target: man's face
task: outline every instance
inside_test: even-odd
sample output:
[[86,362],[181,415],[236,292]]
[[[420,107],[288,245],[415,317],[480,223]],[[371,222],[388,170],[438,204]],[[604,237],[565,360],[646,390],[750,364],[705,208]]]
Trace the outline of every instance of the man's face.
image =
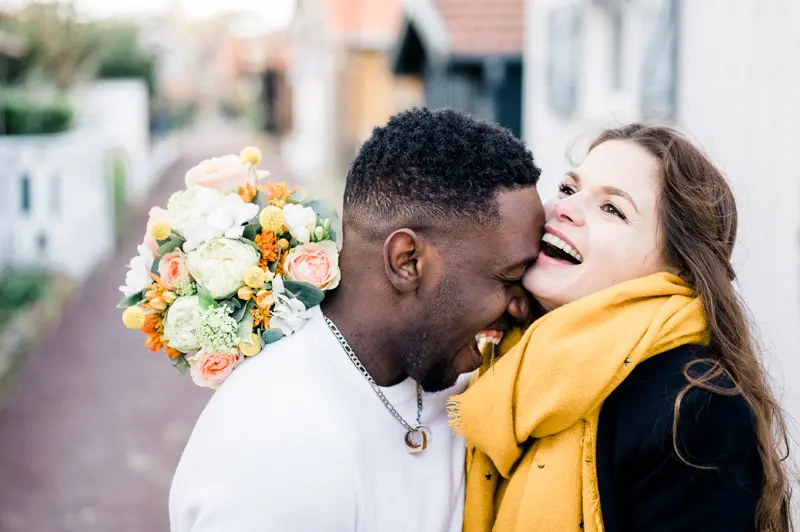
[[499,193],[496,198],[499,208],[498,223],[486,228],[468,227],[459,235],[457,231],[447,240],[441,239],[435,243],[434,258],[428,260],[429,267],[423,272],[414,314],[408,321],[400,356],[404,372],[419,382],[426,391],[437,391],[452,387],[460,374],[475,371],[483,363],[474,338],[483,330],[507,330],[526,313],[528,296],[521,284],[521,279],[527,267],[533,263],[539,251],[544,223],[544,213],[539,195],[534,187]]

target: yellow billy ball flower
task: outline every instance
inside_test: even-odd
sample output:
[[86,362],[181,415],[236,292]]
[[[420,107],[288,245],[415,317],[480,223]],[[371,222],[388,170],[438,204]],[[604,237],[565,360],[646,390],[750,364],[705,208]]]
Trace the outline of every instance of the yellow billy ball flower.
[[241,342],[238,347],[242,354],[247,357],[257,355],[261,350],[261,346],[259,338],[257,334],[251,332],[250,341]]
[[125,326],[130,329],[140,329],[144,325],[146,316],[144,310],[137,306],[131,306],[124,310],[122,317],[122,320]]
[[261,151],[257,148],[252,146],[248,146],[243,149],[240,153],[240,157],[246,162],[248,162],[254,165],[258,165],[262,159],[262,155]]
[[245,271],[244,277],[244,281],[247,286],[251,288],[260,288],[266,281],[266,275],[264,271],[257,266],[252,266]]
[[276,206],[268,206],[262,210],[259,216],[259,222],[261,225],[263,231],[269,231],[277,234],[281,232],[285,221],[282,209]]
[[169,237],[171,232],[171,227],[169,223],[165,221],[158,221],[153,224],[151,231],[151,235],[157,240],[163,240]]

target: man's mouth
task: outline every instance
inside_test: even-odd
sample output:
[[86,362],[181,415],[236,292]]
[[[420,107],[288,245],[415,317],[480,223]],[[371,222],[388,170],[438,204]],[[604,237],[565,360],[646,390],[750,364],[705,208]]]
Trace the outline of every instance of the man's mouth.
[[491,358],[494,350],[500,343],[504,335],[504,331],[493,329],[487,329],[480,332],[471,343],[472,353],[474,358],[474,362],[477,364],[476,369],[482,365],[485,359]]
[[569,243],[552,233],[546,232],[542,239],[541,252],[547,256],[554,259],[570,263],[576,265],[582,264],[583,258],[580,252]]
[[504,331],[492,329],[487,329],[480,332],[476,337],[476,342],[479,348],[483,351],[482,347],[488,347],[489,344],[496,346],[500,344],[505,333]]

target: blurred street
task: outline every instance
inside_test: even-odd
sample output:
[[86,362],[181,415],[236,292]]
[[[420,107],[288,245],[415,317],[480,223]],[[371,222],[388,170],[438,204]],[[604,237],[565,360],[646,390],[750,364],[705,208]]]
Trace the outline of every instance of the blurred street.
[[[126,265],[142,238],[147,212],[143,209],[133,214],[132,225],[120,249],[85,282],[73,299],[60,325],[32,356],[15,392],[0,411],[0,529],[4,532],[26,531],[57,532],[77,531],[138,532],[168,529],[167,498],[171,477],[194,422],[211,393],[194,385],[188,375],[178,376],[161,353],[151,355],[143,345],[143,334],[123,328],[116,305],[121,297],[118,287],[125,276]],[[269,169],[278,181],[284,178],[274,141],[236,129],[219,121],[205,122],[182,139],[178,162],[170,167],[144,205],[165,205],[170,194],[183,186],[184,172],[203,158],[237,152],[246,145],[256,145],[265,153],[262,168]]]

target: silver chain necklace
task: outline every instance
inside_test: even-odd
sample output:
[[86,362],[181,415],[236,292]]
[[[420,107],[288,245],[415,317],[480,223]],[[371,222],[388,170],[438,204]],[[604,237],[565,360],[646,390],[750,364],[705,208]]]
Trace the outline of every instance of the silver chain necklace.
[[417,408],[416,425],[412,427],[396,410],[382,392],[380,388],[358,358],[344,337],[335,325],[329,318],[325,317],[325,322],[355,367],[369,383],[375,393],[387,409],[407,431],[404,439],[406,450],[411,454],[419,453],[427,448],[431,435],[431,431],[429,427],[421,423],[421,416],[423,408],[422,389],[421,385],[417,383]]

